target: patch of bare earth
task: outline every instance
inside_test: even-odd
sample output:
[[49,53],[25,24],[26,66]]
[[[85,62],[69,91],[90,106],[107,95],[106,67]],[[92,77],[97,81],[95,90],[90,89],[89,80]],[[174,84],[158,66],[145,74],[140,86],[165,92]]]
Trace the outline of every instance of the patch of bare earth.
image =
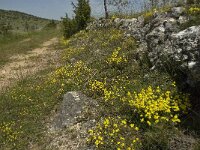
[[58,59],[60,51],[55,49],[54,49],[56,44],[58,44],[58,38],[54,38],[43,43],[40,48],[32,49],[34,50],[30,51],[26,54],[15,55],[10,58],[10,62],[6,64],[1,68],[0,73],[0,92],[1,92],[8,87],[12,86],[13,84],[22,79],[30,75],[32,75],[39,71],[46,69],[49,67],[53,66],[57,66],[59,64]]

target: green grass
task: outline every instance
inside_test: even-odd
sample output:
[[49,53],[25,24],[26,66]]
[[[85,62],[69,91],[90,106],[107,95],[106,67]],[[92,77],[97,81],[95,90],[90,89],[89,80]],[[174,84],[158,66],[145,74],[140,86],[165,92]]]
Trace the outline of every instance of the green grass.
[[60,35],[59,31],[54,29],[50,29],[48,30],[44,30],[35,32],[25,33],[11,33],[6,36],[0,36],[0,67],[6,63],[9,62],[9,58],[14,55],[17,54],[24,54],[36,48],[40,47],[42,43],[50,39],[59,35]]
[[[185,119],[191,114],[184,115],[181,108],[179,112],[171,110],[170,114],[173,115],[177,114],[182,122],[178,124],[168,121],[162,121],[157,124],[151,121],[151,126],[148,125],[147,120],[144,122],[140,122],[140,116],[142,112],[138,113],[136,108],[131,108],[125,100],[123,103],[123,98],[127,97],[128,93],[139,92],[142,90],[146,89],[150,86],[154,88],[158,86],[161,88],[161,95],[166,91],[171,91],[171,100],[175,101],[174,96],[182,96],[182,93],[178,92],[175,86],[171,87],[173,85],[173,81],[168,74],[164,72],[154,71],[150,70],[149,65],[149,61],[146,59],[145,54],[139,54],[140,56],[138,59],[136,50],[138,45],[133,38],[123,38],[123,32],[110,28],[108,29],[103,29],[92,31],[78,33],[68,40],[63,42],[66,44],[66,49],[63,56],[66,65],[62,68],[57,70],[56,74],[53,78],[59,85],[65,85],[61,89],[69,85],[73,85],[74,89],[85,93],[95,99],[97,99],[100,105],[100,115],[95,119],[100,121],[99,122],[100,127],[93,130],[94,135],[90,138],[92,145],[99,142],[95,139],[95,135],[98,140],[98,136],[104,139],[104,145],[100,145],[98,149],[116,149],[116,143],[112,143],[109,139],[113,138],[113,140],[120,141],[119,137],[121,136],[127,140],[123,141],[128,144],[129,140],[135,137],[128,136],[129,131],[131,136],[135,134],[139,137],[142,146],[135,146],[136,149],[168,149],[172,146],[181,146],[182,143],[187,145],[187,139],[191,139],[197,143],[199,139],[198,125]],[[103,135],[113,130],[112,125],[106,128],[102,122],[102,116],[111,117],[112,121],[119,116],[127,121],[127,126],[132,123],[139,127],[140,129],[139,133],[135,133],[124,126],[123,129],[120,129],[120,134],[112,137],[109,134]],[[173,142],[177,136],[180,142],[174,143]],[[195,126],[196,130],[190,130],[190,126]],[[189,125],[187,126],[182,126],[186,121]],[[164,112],[159,112],[161,116],[165,114]],[[189,130],[187,133],[183,132],[185,130]],[[180,100],[184,103],[184,98]],[[189,141],[189,145],[194,143]],[[119,48],[119,52],[115,50]],[[145,92],[148,93],[147,89]]]
[[[171,88],[173,81],[168,74],[164,72],[154,71],[149,68],[149,63],[144,54],[138,54],[136,50],[138,45],[133,37],[124,38],[122,31],[111,28],[107,29],[102,29],[94,31],[82,31],[69,39],[63,41],[64,46],[60,47],[65,49],[62,55],[63,60],[63,65],[56,70],[52,69],[44,71],[36,76],[21,81],[14,87],[3,93],[0,97],[0,149],[28,149],[29,144],[34,144],[39,145],[43,150],[49,144],[46,138],[47,130],[46,123],[51,115],[52,110],[61,102],[63,94],[69,91],[81,91],[99,102],[99,115],[96,116],[96,120],[102,125],[104,130],[99,135],[105,133],[104,137],[106,145],[98,149],[116,149],[116,143],[111,145],[110,135],[106,135],[104,126],[103,118],[110,117],[115,121],[117,120],[119,125],[121,120],[116,117],[120,117],[127,122],[123,126],[123,131],[120,127],[120,135],[117,134],[112,138],[118,141],[124,138],[124,143],[128,144],[135,136],[139,138],[139,145],[131,145],[139,149],[150,150],[158,149],[167,150],[171,146],[181,146],[189,141],[189,144],[196,144],[199,149],[199,141],[200,137],[198,132],[199,128],[199,121],[191,122],[190,114],[185,115],[180,111],[173,111],[172,114],[178,114],[182,122],[178,124],[168,121],[164,121],[154,125],[154,119],[150,127],[146,121],[141,123],[140,116],[142,112],[138,113],[136,108],[130,107],[129,103],[123,102],[123,98],[127,98],[128,93],[139,93],[142,89],[146,89],[150,86],[153,88],[160,86],[163,93],[160,94],[166,95],[165,91],[170,91],[173,97],[179,94],[176,87]],[[134,124],[139,127],[139,131],[130,130],[130,124]],[[42,39],[38,34],[32,35],[35,42]],[[111,92],[111,96],[104,94],[105,90]],[[108,131],[113,131],[112,126],[109,126]],[[24,53],[26,48],[23,50],[16,53]],[[159,112],[160,115],[165,115],[165,112]],[[50,35],[43,36],[45,40]],[[6,46],[10,46],[5,42],[10,40],[4,40]],[[15,44],[22,40],[28,37],[18,40]],[[90,144],[96,144],[93,140]],[[188,139],[192,139],[193,143]],[[8,48],[11,49],[13,45]]]
[[[46,81],[49,75],[54,69],[51,64],[47,69],[41,71],[31,78],[31,76],[19,81],[15,86],[8,89],[2,93],[0,91],[0,149],[26,149],[31,143],[35,144],[35,143],[43,145],[45,140],[43,139],[45,127],[46,117],[51,114],[52,110],[59,101],[61,96],[58,90],[57,86],[51,85]],[[50,29],[52,30],[43,30],[43,31],[17,35],[15,34],[4,37],[0,40],[1,45],[0,50],[0,66],[8,62],[9,62],[9,57],[18,54],[24,54],[33,49],[39,47],[44,42],[54,37],[60,38],[60,30]],[[54,50],[63,48],[58,44],[54,46]],[[31,38],[29,41],[21,42],[21,41]]]
[[46,82],[46,78],[50,70],[46,70],[34,77],[29,78],[19,82],[16,86],[0,96],[0,149],[26,149],[31,142],[33,144],[38,143],[45,142],[44,136],[43,131],[44,133],[46,127],[45,122],[46,117],[50,115],[52,110],[59,102],[60,96],[58,92],[57,87],[53,86],[49,86]]

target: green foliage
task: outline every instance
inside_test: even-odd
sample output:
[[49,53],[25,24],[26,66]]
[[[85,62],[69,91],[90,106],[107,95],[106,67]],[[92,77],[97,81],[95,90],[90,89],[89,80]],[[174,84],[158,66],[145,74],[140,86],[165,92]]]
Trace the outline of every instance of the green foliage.
[[175,136],[176,136],[175,132],[174,130],[176,129],[169,127],[171,126],[166,126],[160,125],[162,126],[157,126],[153,129],[151,130],[147,130],[144,134],[142,141],[144,143],[146,143],[142,145],[142,149],[145,150],[158,150],[156,149],[163,150],[169,150],[170,148],[170,139],[171,139]]
[[[175,136],[180,135],[173,131],[181,129],[177,125],[182,123],[190,105],[186,95],[178,92],[174,83],[167,74],[153,70],[148,67],[148,61],[142,58],[138,58],[138,53],[136,50],[138,46],[134,38],[130,37],[124,37],[123,31],[111,28],[93,31],[81,31],[67,40],[62,37],[62,42],[65,49],[62,55],[64,64],[52,72],[47,76],[43,76],[43,80],[40,79],[23,82],[8,92],[0,96],[0,107],[2,111],[0,114],[0,149],[27,149],[27,145],[31,142],[38,143],[44,138],[45,129],[43,120],[50,112],[64,93],[74,90],[81,91],[97,100],[99,105],[99,111],[95,119],[97,122],[96,126],[90,129],[88,135],[88,140],[89,144],[93,144],[98,149],[120,150],[147,149],[169,149],[169,144]],[[179,146],[186,142],[180,138]],[[140,57],[145,57],[141,53]],[[73,21],[68,18],[69,22]],[[190,124],[194,123],[191,120]]]
[[185,23],[181,25],[181,29],[183,30],[189,27],[194,26],[200,25],[200,18],[199,20],[200,16],[200,6],[195,6],[193,5],[191,6],[186,9],[186,13],[189,18],[189,19],[190,20]]
[[187,4],[190,5],[196,5],[200,4],[200,0],[187,0]]
[[77,24],[75,20],[76,19],[72,19],[68,18],[68,17],[67,15],[65,19],[64,17],[62,21],[63,27],[63,34],[64,38],[69,38],[70,37],[77,32]]
[[3,35],[4,36],[8,34],[11,29],[12,31],[12,26],[9,24],[1,23],[0,26],[0,35]]
[[43,28],[48,29],[52,29],[50,28],[55,29],[57,26],[57,24],[55,20],[50,20],[52,21],[48,21],[50,22]]
[[[87,141],[94,144],[98,150],[99,149],[104,150],[113,149],[122,150],[120,149],[132,150],[141,146],[141,143],[139,137],[139,128],[134,124],[127,123],[127,120],[120,117],[115,117],[117,118],[111,117],[107,117],[100,123],[98,123],[95,129],[91,129],[88,131],[90,136],[89,137]],[[127,140],[127,136],[128,134],[129,138]]]
[[86,28],[87,24],[90,20],[91,11],[89,3],[89,0],[78,0],[78,4],[76,5],[73,3],[72,3],[74,7],[75,18],[71,19],[66,15],[66,17],[62,19],[64,33],[63,34],[64,38],[68,38],[72,36],[74,34]]
[[[176,130],[177,125],[182,123],[182,117],[186,114],[188,109],[190,106],[187,94],[179,93],[176,88],[175,84],[168,75],[160,72],[152,71],[148,68],[148,62],[143,59],[139,61],[135,61],[137,44],[133,38],[123,38],[123,32],[112,28],[104,30],[90,31],[87,32],[83,31],[62,42],[66,45],[66,49],[63,55],[63,58],[66,63],[65,66],[57,70],[51,80],[58,83],[64,87],[71,85],[77,90],[80,90],[98,100],[100,107],[100,116],[97,116],[98,124],[89,131],[88,140],[89,143],[94,145],[98,149],[131,149],[169,149],[172,135],[177,135],[170,131]],[[166,128],[166,130],[159,129],[159,126]],[[156,139],[152,137],[157,137]]]
[[88,21],[89,23],[91,13],[91,9],[89,4],[89,0],[78,0],[78,3],[76,7],[75,5],[75,11],[74,9],[76,24],[77,22],[77,30],[79,31],[84,29],[85,28],[86,28]]
[[41,143],[46,141],[42,138],[44,130],[45,130],[44,117],[50,114],[51,111],[58,102],[59,96],[60,94],[55,85],[50,85],[46,81],[47,76],[41,77],[47,73],[43,72],[41,76],[37,76],[29,79],[24,80],[19,83],[14,87],[5,93],[0,95],[0,111],[1,109],[0,118],[0,149],[19,149],[17,150],[29,149],[28,147],[30,143],[36,143],[34,142]]

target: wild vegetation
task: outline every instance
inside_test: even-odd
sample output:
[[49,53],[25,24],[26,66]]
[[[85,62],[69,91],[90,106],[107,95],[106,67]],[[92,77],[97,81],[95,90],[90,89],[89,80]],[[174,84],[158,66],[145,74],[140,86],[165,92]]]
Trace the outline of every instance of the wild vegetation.
[[[49,23],[51,22],[51,20],[43,18],[38,17],[24,13],[16,11],[1,10],[0,8],[0,36],[9,32],[7,31],[22,32],[23,32],[39,30],[43,28]],[[58,23],[58,21],[54,21],[57,23]]]
[[74,8],[75,17],[71,19],[70,19],[67,14],[65,18],[61,18],[63,19],[62,23],[63,22],[64,33],[63,34],[64,38],[68,38],[74,34],[86,28],[87,24],[90,20],[91,10],[88,0],[78,0],[78,1],[77,5],[73,3],[72,4]]
[[[46,124],[56,106],[60,103],[64,94],[69,91],[80,91],[90,97],[99,104],[99,112],[95,118],[97,122],[95,126],[88,130],[87,141],[88,146],[92,146],[96,149],[105,150],[132,150],[136,149],[151,150],[164,150],[181,148],[192,149],[196,150],[200,149],[200,141],[199,114],[193,112],[189,93],[183,93],[178,90],[176,83],[167,72],[151,69],[146,54],[142,54],[142,59],[137,59],[137,49],[139,44],[134,37],[125,37],[123,31],[112,27],[93,30],[84,30],[90,18],[90,9],[88,1],[84,0],[79,0],[77,5],[74,5],[75,9],[75,18],[71,19],[67,17],[63,19],[63,32],[64,37],[60,37],[60,45],[55,48],[64,49],[60,61],[63,64],[57,68],[49,68],[41,72],[34,76],[21,81],[16,85],[0,95],[0,149],[31,149],[34,144],[41,149],[45,149],[49,142],[46,136],[47,132],[47,128]],[[11,53],[23,53],[39,44],[47,39],[56,35],[58,31],[49,29],[53,26],[55,28],[53,20],[44,31],[15,36],[17,35],[5,37],[0,42],[0,60],[5,64],[9,59]],[[183,28],[193,25],[199,25],[199,14],[200,10],[198,5],[193,5],[186,9],[186,13],[194,20],[183,25]],[[153,14],[154,10],[148,10],[139,15],[144,15],[145,23],[148,23]],[[27,43],[18,45],[19,42],[28,38],[31,39],[27,48]],[[167,11],[169,7],[164,7],[157,11]],[[152,8],[156,3],[152,0]],[[111,3],[116,5],[119,3]],[[15,47],[14,51],[11,49]]]
[[31,15],[19,12],[14,11],[0,10],[0,46],[0,67],[9,61],[9,57],[13,56],[12,55],[24,53],[33,49],[37,47],[42,43],[47,40],[59,34],[59,31],[54,29],[56,29],[58,25],[58,21],[41,18]]
[[[125,39],[122,32],[118,30],[110,28],[105,30],[82,32],[65,41],[67,47],[63,57],[66,62],[66,65],[56,71],[52,80],[62,85],[61,90],[73,85],[74,90],[80,90],[98,100],[103,110],[97,118],[99,122],[95,128],[89,130],[88,143],[96,145],[96,149],[168,149],[174,137],[181,135],[180,139],[191,138],[189,135],[184,135],[184,130],[181,126],[186,122],[185,116],[187,116],[189,108],[191,107],[187,94],[179,93],[176,88],[176,84],[167,73],[163,73],[156,71],[151,71],[148,67],[148,63],[144,60],[141,62],[135,62],[132,58],[137,47],[135,40],[131,38]],[[72,58],[77,61],[73,64],[69,63]],[[153,136],[159,136],[159,139],[152,139]],[[143,76],[148,73],[148,77]]]

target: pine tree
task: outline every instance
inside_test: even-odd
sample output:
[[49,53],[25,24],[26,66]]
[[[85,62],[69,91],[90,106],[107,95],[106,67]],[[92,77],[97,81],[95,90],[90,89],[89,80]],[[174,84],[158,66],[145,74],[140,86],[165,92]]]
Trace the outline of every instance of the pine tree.
[[82,30],[86,28],[88,22],[89,22],[91,14],[91,9],[89,4],[89,0],[78,0],[78,4],[76,5],[73,4],[75,9],[74,11],[75,15],[75,19],[77,23],[77,28],[78,30]]
[[87,24],[90,20],[91,10],[89,3],[89,0],[78,0],[78,2],[76,6],[73,2],[72,4],[74,8],[75,17],[72,19],[70,19],[66,14],[66,17],[62,19],[63,24],[64,34],[63,34],[65,38],[68,38],[77,32],[86,28]]
[[104,4],[105,16],[106,20],[109,16],[107,6],[107,0],[104,0]]

